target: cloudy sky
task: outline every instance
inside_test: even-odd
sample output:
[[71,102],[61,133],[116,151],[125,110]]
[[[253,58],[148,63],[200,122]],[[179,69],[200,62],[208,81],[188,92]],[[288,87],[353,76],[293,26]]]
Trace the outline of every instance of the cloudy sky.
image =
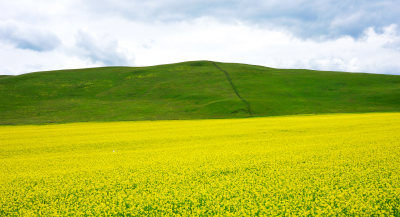
[[301,68],[358,72],[400,74],[400,5],[398,0],[349,0],[345,1],[329,0],[309,1],[305,0],[124,0],[0,0],[0,74],[18,74],[36,71],[101,66],[143,66],[194,60],[208,60],[254,64],[280,68]]

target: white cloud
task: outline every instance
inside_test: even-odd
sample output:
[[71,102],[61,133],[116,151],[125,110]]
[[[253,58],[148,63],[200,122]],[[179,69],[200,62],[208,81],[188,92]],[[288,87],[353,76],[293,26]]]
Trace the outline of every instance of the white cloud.
[[108,40],[104,38],[100,41],[96,39],[88,34],[82,31],[78,31],[76,38],[76,46],[75,51],[78,56],[91,61],[92,63],[109,66],[115,66],[128,65],[134,61],[132,60],[130,61],[123,53],[118,51],[118,42],[115,40]]
[[39,29],[40,28],[22,27],[22,28],[14,24],[10,23],[0,23],[0,39],[13,45],[18,48],[31,50],[38,51],[46,51],[55,49],[60,43],[60,41],[57,36],[48,31]]
[[95,67],[100,65],[81,59],[75,56],[66,55],[67,52],[65,52],[59,49],[46,52],[39,52],[31,50],[21,49],[16,49],[15,47],[5,44],[0,43],[0,74],[18,74],[37,71],[53,70],[62,69],[80,68],[87,67]]
[[[378,73],[400,74],[400,35],[394,18],[393,24],[374,28],[375,24],[357,26],[353,29],[365,27],[361,33],[353,35],[342,34],[341,28],[352,28],[364,15],[363,11],[346,18],[329,14],[330,21],[314,22],[314,18],[301,15],[304,11],[314,10],[320,16],[322,8],[330,6],[321,3],[312,8],[308,5],[303,6],[302,10],[284,6],[276,1],[255,1],[260,8],[250,5],[244,1],[237,1],[233,5],[225,7],[230,1],[205,1],[195,14],[188,14],[196,9],[195,5],[187,4],[179,5],[177,0],[169,0],[166,4],[156,0],[146,2],[110,1],[93,2],[84,4],[77,0],[51,2],[43,0],[33,3],[29,1],[1,1],[0,7],[9,9],[0,15],[0,23],[16,26],[16,30],[0,31],[0,74],[18,74],[41,70],[49,70],[110,65],[136,65],[141,66],[204,59],[220,61],[255,64],[280,68],[308,68],[312,69]],[[302,27],[308,24],[313,27],[307,30],[311,31],[325,23],[327,31],[338,32],[335,37],[325,37],[323,33],[315,32],[311,34],[319,37],[305,37],[286,24],[285,19],[297,23]],[[275,23],[262,16],[260,23],[255,21],[256,14],[263,14],[272,4],[280,18]],[[43,49],[28,49],[22,46],[19,41],[24,41]],[[152,12],[163,11],[152,19]],[[234,15],[242,7],[243,15]],[[286,11],[289,15],[285,17],[278,11]],[[51,38],[56,38],[59,42],[51,44]],[[214,10],[210,9],[209,5],[219,6]],[[297,1],[297,5],[302,5],[304,1]],[[228,19],[218,14],[226,14]]]
[[147,46],[133,45],[136,55],[136,63],[140,65],[148,65],[200,59],[208,59],[220,61],[249,63],[281,68],[307,68],[325,70],[335,70],[357,72],[383,73],[400,74],[400,64],[396,59],[400,59],[400,53],[396,50],[387,48],[387,44],[397,40],[399,36],[393,25],[387,28],[381,33],[377,33],[370,27],[359,40],[349,36],[344,36],[339,38],[319,41],[299,38],[289,32],[258,28],[241,23],[231,24],[222,23],[211,19],[199,19],[194,21],[171,24],[167,27],[158,26],[142,27],[143,36],[151,35],[151,40],[144,37],[138,37],[137,42],[141,41]]

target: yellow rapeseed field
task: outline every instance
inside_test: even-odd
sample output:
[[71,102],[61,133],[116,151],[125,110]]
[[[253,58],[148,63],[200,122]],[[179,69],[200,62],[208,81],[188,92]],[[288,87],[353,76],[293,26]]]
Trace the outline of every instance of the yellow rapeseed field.
[[349,114],[277,117],[222,120],[157,121],[99,123],[82,123],[32,126],[0,126],[0,216],[28,215],[51,216],[60,215],[183,216],[263,216],[278,215],[299,216],[312,215],[331,216],[368,215],[400,216],[400,113],[377,113],[373,114]]

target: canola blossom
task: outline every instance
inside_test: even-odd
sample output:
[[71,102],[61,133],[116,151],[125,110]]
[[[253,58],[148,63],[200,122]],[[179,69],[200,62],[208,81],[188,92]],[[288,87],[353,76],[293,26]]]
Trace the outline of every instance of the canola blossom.
[[113,215],[128,216],[303,216],[371,216],[400,216],[400,113],[374,113],[370,114],[341,114],[214,120],[189,120],[56,124],[52,125],[0,126],[0,216],[93,216]]

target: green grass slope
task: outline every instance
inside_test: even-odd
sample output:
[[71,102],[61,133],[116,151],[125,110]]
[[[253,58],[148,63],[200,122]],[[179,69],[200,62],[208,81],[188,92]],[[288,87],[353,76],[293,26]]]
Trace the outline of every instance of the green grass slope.
[[30,73],[17,76],[0,76],[0,124],[30,124],[64,122],[137,120],[182,119],[221,118],[322,113],[379,112],[400,111],[400,76],[357,73],[329,72],[321,71],[276,69],[242,64],[224,63],[216,63],[208,61],[196,61],[173,64],[145,67],[110,67]]

